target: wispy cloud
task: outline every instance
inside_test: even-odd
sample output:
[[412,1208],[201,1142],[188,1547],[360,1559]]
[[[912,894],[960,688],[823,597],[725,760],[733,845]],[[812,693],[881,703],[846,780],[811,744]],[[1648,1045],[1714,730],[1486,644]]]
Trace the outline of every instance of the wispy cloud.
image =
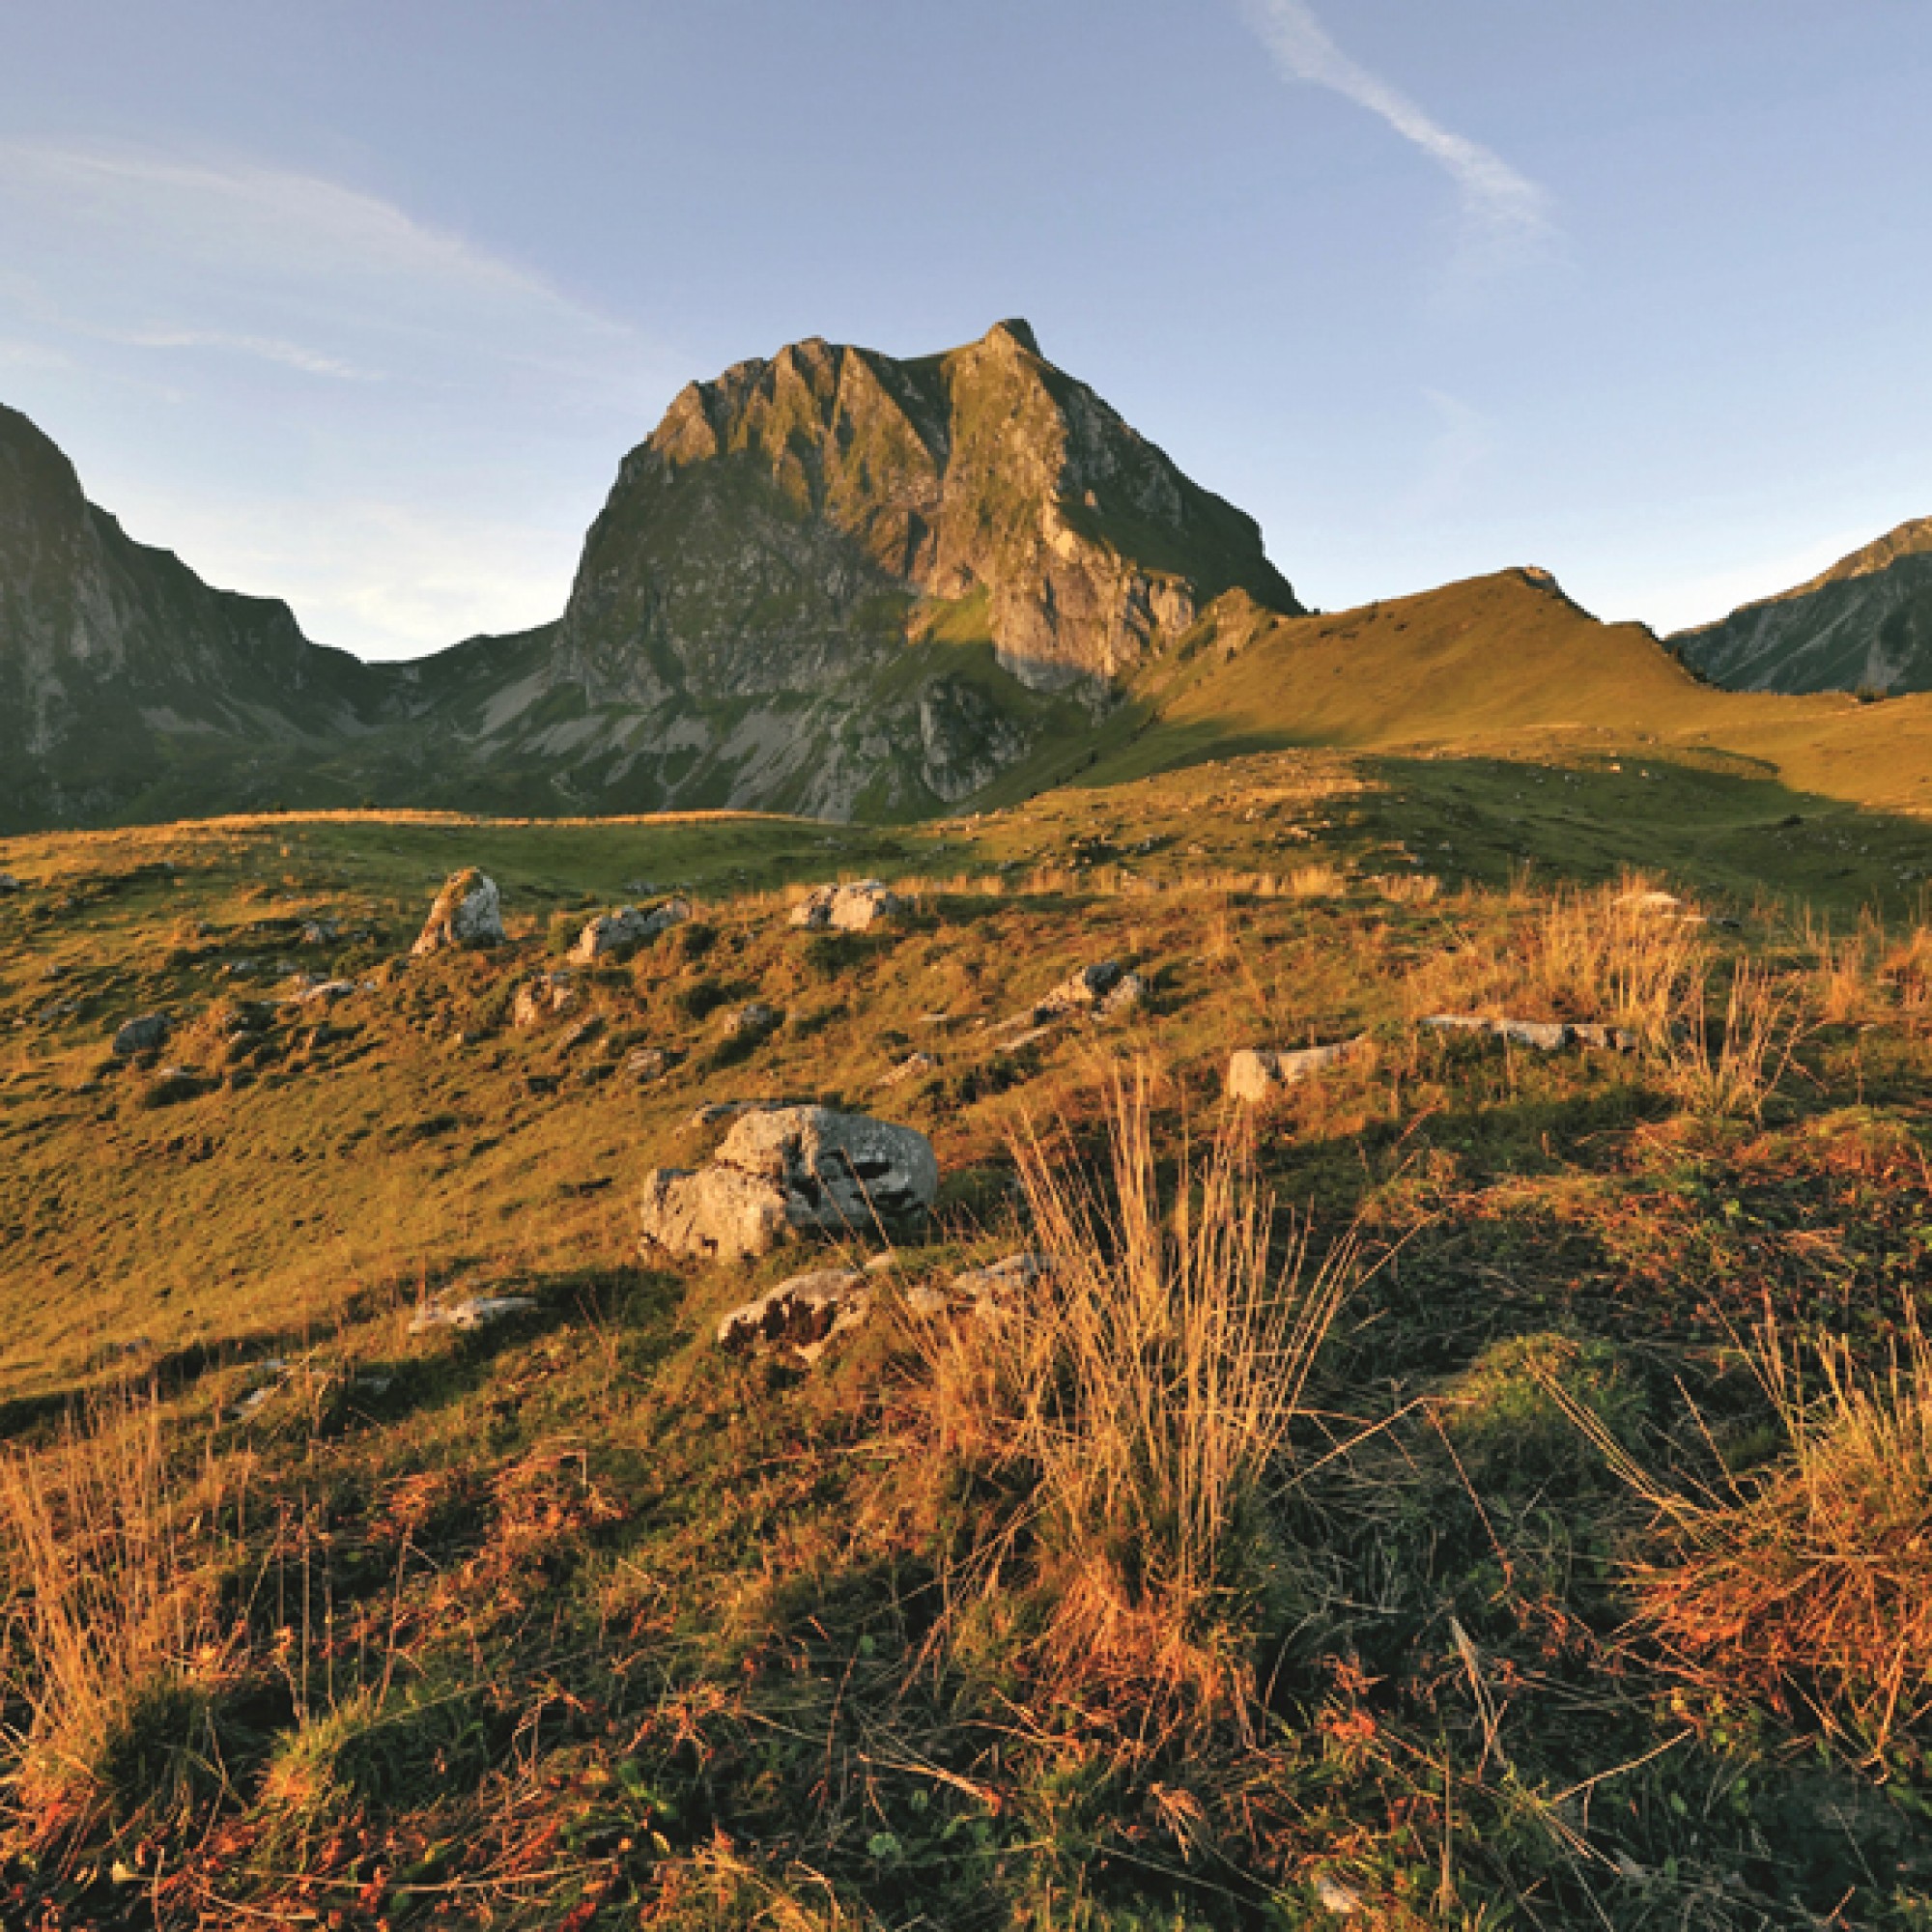
[[1485,146],[1443,126],[1402,91],[1356,61],[1339,46],[1305,0],[1241,0],[1253,27],[1290,78],[1326,88],[1373,114],[1447,173],[1455,185],[1465,222],[1464,254],[1491,260],[1539,248],[1554,235],[1552,201],[1548,192]]
[[0,389],[69,449],[90,492],[143,540],[173,548],[212,582],[290,598],[311,635],[378,656],[412,653],[479,630],[526,626],[561,610],[581,539],[619,452],[645,430],[684,371],[651,341],[488,238],[462,236],[367,189],[240,156],[120,149],[94,141],[0,139]]
[[85,331],[96,338],[140,349],[208,351],[246,355],[310,375],[348,381],[377,381],[373,373],[338,358],[306,348],[299,344],[271,337],[201,329],[113,330],[88,327]]
[[626,327],[554,287],[543,275],[425,222],[379,196],[320,178],[242,160],[207,161],[77,144],[0,140],[0,235],[30,237],[39,245],[13,255],[15,266],[31,262],[32,289],[43,320],[131,348],[223,351],[319,377],[366,378],[461,325],[468,353],[582,370],[637,349]]

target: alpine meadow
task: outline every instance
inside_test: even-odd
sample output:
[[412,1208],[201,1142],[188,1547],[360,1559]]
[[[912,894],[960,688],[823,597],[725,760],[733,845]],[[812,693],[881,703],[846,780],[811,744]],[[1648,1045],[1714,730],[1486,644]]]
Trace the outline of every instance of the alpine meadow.
[[[407,658],[317,643],[290,602],[220,588],[100,507],[40,412],[0,413],[0,1924],[26,1932],[277,1926],[786,1932],[1264,1932],[1264,1928],[1926,1928],[1932,1905],[1932,521],[1912,521],[1803,583],[1671,634],[1600,618],[1532,563],[1332,611],[1313,608],[1321,557],[1206,487],[1012,318],[946,352],[904,357],[811,336],[686,384],[619,466],[557,616]],[[1305,6],[1250,9],[1282,77],[1456,178],[1468,232],[1539,261],[1542,191],[1353,63]],[[437,260],[479,316],[535,284],[487,276],[450,244]],[[298,369],[371,409],[384,380]],[[331,201],[330,275],[360,232]]]

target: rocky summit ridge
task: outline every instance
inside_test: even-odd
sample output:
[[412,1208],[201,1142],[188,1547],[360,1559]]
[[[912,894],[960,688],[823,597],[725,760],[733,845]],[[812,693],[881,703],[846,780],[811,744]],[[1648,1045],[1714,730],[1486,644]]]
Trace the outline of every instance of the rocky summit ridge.
[[171,555],[135,545],[85,498],[67,460],[20,415],[0,422],[0,720],[12,781],[0,804],[0,829],[286,803],[450,806],[535,811],[753,806],[841,817],[915,815],[966,799],[1041,746],[1092,728],[1140,668],[1171,648],[1233,592],[1247,611],[1299,611],[1252,518],[1192,481],[1092,390],[1045,359],[1026,323],[1008,320],[962,349],[911,360],[810,338],[681,390],[656,431],[624,459],[558,623],[511,638],[479,638],[410,665],[368,665],[307,641],[285,606],[213,590]]

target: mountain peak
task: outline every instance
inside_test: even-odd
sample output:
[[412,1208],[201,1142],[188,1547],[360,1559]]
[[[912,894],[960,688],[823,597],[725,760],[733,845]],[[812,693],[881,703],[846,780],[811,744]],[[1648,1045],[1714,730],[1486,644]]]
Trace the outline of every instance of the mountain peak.
[[1036,356],[1042,355],[1037,339],[1030,324],[1022,318],[1008,318],[994,324],[981,340],[988,345],[1009,344]]

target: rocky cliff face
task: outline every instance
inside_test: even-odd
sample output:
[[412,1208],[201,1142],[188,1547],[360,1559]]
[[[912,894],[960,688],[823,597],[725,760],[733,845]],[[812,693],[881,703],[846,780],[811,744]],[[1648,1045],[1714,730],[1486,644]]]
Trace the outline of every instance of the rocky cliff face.
[[0,825],[111,818],[148,789],[192,772],[207,778],[256,762],[268,767],[292,750],[317,752],[359,731],[379,696],[377,682],[353,657],[310,644],[284,604],[212,589],[170,554],[133,543],[110,515],[88,502],[70,462],[26,417],[0,408]]
[[[630,455],[591,533],[534,710],[566,688],[582,695],[582,712],[545,726],[550,747],[595,761],[602,790],[651,802],[776,805],[833,816],[917,811],[968,797],[1055,731],[1079,730],[1133,670],[1234,587],[1283,612],[1298,609],[1248,517],[1192,483],[1089,389],[1044,361],[1027,325],[1010,321],[952,354],[910,361],[812,339],[684,389],[655,433]],[[497,726],[505,754],[536,742],[508,712]]]
[[[559,623],[512,639],[477,639],[412,666],[364,666],[308,643],[285,608],[210,590],[173,558],[132,544],[84,497],[65,458],[17,415],[0,425],[0,678],[15,680],[25,780],[0,816],[19,823],[266,803],[355,800],[542,811],[741,805],[835,816],[909,816],[962,801],[1044,745],[1079,741],[1135,673],[1225,597],[1289,614],[1298,609],[1248,516],[1193,483],[1088,388],[1043,359],[1026,324],[1009,321],[964,349],[914,361],[810,340],[681,391],[655,433],[624,460]],[[104,727],[122,761],[114,783],[75,780],[77,749]]]
[[1776,597],[1743,607],[1719,623],[1679,634],[1668,641],[1687,665],[1714,682],[1732,688],[1795,693],[1839,690],[1918,691],[1932,689],[1932,519],[1904,524],[1805,584]]

